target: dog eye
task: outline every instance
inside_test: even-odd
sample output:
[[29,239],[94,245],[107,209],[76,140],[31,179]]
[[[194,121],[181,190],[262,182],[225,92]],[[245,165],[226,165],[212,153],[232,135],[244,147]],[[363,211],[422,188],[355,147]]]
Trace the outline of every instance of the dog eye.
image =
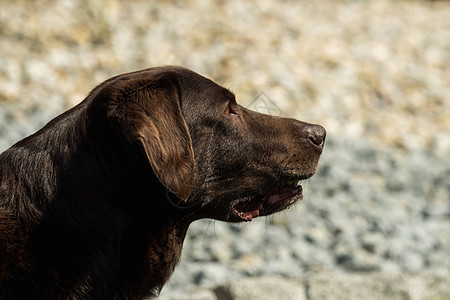
[[237,111],[233,106],[231,102],[230,101],[225,111],[224,112],[225,115],[233,115],[237,116],[239,115]]

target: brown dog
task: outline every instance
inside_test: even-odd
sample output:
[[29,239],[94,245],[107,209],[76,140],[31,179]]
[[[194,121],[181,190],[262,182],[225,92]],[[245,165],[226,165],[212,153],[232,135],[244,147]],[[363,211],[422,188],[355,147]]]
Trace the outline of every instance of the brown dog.
[[321,126],[260,114],[239,106],[230,91],[191,71],[178,67],[164,67],[144,70],[111,78],[94,89],[83,102],[54,119],[41,130],[17,143],[0,155],[0,298],[35,299],[39,298],[96,299],[140,298],[156,295],[170,276],[179,260],[185,234],[190,223],[203,217],[232,222],[248,221],[260,215],[268,215],[286,208],[302,198],[302,188],[296,182],[314,175],[325,140],[325,131]]

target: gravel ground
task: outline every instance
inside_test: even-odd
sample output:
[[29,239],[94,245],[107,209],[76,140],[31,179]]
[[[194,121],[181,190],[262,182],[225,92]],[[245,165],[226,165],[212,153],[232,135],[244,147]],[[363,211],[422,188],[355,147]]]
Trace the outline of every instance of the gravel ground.
[[185,66],[213,79],[234,91],[241,103],[256,109],[325,125],[329,134],[318,174],[304,184],[305,200],[287,212],[246,224],[233,225],[207,220],[197,221],[189,230],[181,263],[166,288],[168,292],[185,290],[191,285],[206,286],[237,278],[278,275],[295,278],[313,273],[328,272],[379,272],[412,274],[450,270],[450,2],[415,1],[224,1],[160,1],[157,6],[150,1],[17,1],[3,0],[0,4],[0,152],[21,138],[32,133],[59,113],[82,100],[95,85],[116,74],[152,66],[172,64]]

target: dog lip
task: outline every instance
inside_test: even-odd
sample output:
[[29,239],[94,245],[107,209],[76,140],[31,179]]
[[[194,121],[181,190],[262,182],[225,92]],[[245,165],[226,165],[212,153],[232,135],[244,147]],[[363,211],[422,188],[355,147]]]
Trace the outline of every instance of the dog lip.
[[269,195],[265,197],[264,202],[265,203],[272,204],[282,202],[282,201],[302,193],[302,189],[303,190],[301,185],[298,185],[294,187],[292,186],[288,186],[284,187],[276,192]]
[[269,193],[260,200],[256,201],[252,201],[244,204],[238,205],[232,209],[232,215],[236,221],[243,221],[247,222],[261,215],[268,215],[280,210],[284,209],[296,202],[302,198],[302,193],[303,189],[301,185],[296,185],[291,181],[281,188]]

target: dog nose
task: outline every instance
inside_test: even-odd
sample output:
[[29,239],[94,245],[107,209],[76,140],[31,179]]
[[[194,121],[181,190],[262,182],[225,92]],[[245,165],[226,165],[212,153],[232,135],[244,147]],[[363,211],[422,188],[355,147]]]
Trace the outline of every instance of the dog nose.
[[308,138],[310,142],[311,142],[315,145],[321,147],[323,147],[325,140],[326,135],[326,131],[325,128],[319,125],[310,125],[306,130],[308,134]]

